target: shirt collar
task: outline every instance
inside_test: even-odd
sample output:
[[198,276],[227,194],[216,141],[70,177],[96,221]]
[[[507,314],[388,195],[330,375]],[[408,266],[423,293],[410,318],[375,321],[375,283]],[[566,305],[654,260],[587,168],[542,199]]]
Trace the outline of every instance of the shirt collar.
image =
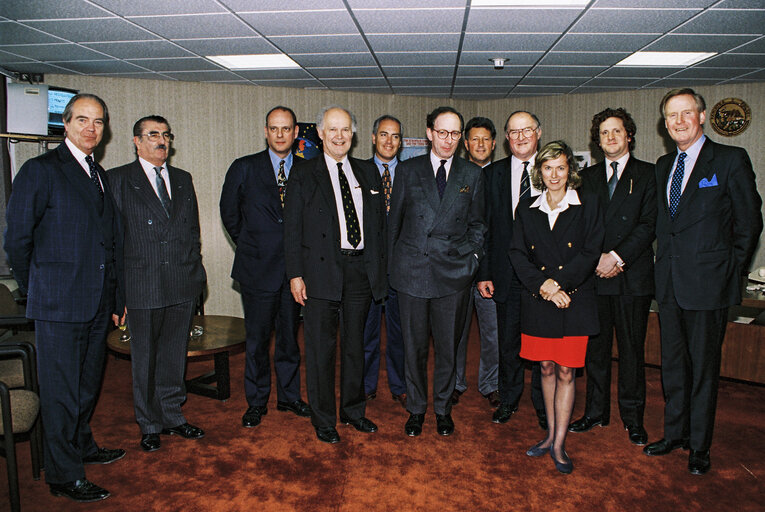
[[85,160],[88,155],[83,152],[77,147],[67,138],[65,138],[65,142],[70,151],[75,159],[82,164]]
[[394,168],[397,166],[398,162],[397,156],[395,156],[388,162],[384,162],[379,158],[377,154],[375,154],[373,159],[378,168],[381,168],[383,164],[387,164],[389,168],[389,169]]
[[323,153],[326,165],[329,170],[332,171],[337,169],[337,164],[342,162],[343,166],[343,170],[346,171],[351,168],[348,158],[346,153],[341,162],[339,162],[332,157],[328,153]]
[[[140,164],[146,173],[153,176],[155,173],[154,169],[155,165],[149,162],[141,157],[138,158]],[[164,163],[160,166],[163,170],[163,171],[167,169],[166,162],[162,162]]]
[[697,158],[706,139],[705,134],[701,134],[703,135],[692,145],[684,151],[681,150],[677,148],[678,155],[683,152],[687,153],[687,159],[695,161]]
[[630,157],[630,153],[628,152],[617,160],[612,160],[606,157],[605,160],[606,170],[607,174],[610,174],[612,168],[611,167],[612,162],[616,161],[618,163],[617,170],[619,177],[625,168],[628,161]]
[[[566,193],[555,209],[556,210],[565,210],[571,205],[581,205],[581,202],[575,189],[567,189]],[[538,208],[547,213],[554,211],[555,210],[551,209],[547,200],[547,194],[543,192],[537,198],[531,205],[532,208]]]
[[[431,164],[434,170],[437,170],[441,163],[440,163],[443,158],[439,157],[431,150],[429,154],[430,158]],[[454,157],[453,155],[447,159],[444,165],[446,170],[449,171]]]
[[292,165],[293,159],[293,155],[291,151],[286,157],[282,158],[275,154],[269,146],[268,150],[269,156],[272,164],[272,168],[276,171],[278,171],[280,161],[283,160],[285,161],[285,169],[290,170]]

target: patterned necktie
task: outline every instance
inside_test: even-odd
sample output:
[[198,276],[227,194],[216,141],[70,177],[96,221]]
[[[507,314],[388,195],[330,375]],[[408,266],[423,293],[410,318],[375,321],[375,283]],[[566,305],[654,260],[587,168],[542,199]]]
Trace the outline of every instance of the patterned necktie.
[[676,167],[672,179],[670,188],[669,205],[670,214],[674,218],[680,199],[682,191],[682,185],[684,174],[684,161],[687,156],[685,152],[679,154]]
[[382,174],[382,183],[383,193],[385,197],[386,215],[390,210],[390,202],[392,187],[392,182],[388,164],[386,163],[382,163],[384,170]]
[[104,191],[103,191],[97,172],[97,165],[94,161],[91,155],[86,155],[85,160],[89,167],[89,171],[91,180],[94,184],[99,194],[99,213],[103,212]]
[[347,240],[354,248],[358,246],[361,240],[360,228],[357,214],[351,193],[350,186],[342,167],[342,162],[338,162],[337,164],[340,189],[344,214],[346,222]]
[[618,166],[618,162],[615,161],[610,164],[613,171],[611,176],[607,183],[609,196],[609,199],[611,199],[613,195],[618,182],[618,175],[617,170]]
[[154,167],[156,174],[155,180],[158,192],[158,196],[167,216],[169,217],[171,208],[171,202],[166,186],[164,179],[162,177],[162,167]]
[[523,169],[521,178],[520,187],[519,202],[529,197],[530,197],[530,180],[528,170],[529,161],[523,161]]
[[285,161],[281,160],[279,164],[279,168],[277,176],[277,182],[279,193],[280,200],[282,208],[284,207],[284,201],[286,189],[287,179],[285,171]]
[[445,164],[447,160],[440,160],[440,165],[437,170],[436,177],[436,182],[440,199],[442,200],[446,184],[446,175]]

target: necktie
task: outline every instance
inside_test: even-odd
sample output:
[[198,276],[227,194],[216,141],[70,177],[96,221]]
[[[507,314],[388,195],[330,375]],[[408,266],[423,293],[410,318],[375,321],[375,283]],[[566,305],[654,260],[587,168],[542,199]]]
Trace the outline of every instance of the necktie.
[[156,174],[155,180],[158,192],[158,196],[167,216],[170,216],[171,205],[171,201],[167,190],[166,185],[161,173],[162,171],[162,167],[154,167]]
[[91,180],[94,184],[99,194],[99,213],[103,213],[103,208],[104,194],[97,172],[97,165],[94,161],[91,155],[86,155],[85,160],[89,167],[89,171]]
[[284,160],[281,160],[279,164],[279,168],[277,176],[277,182],[279,193],[280,200],[282,208],[284,207],[284,202],[286,187],[287,179],[284,166],[285,162]]
[[339,181],[343,207],[346,222],[347,240],[354,248],[358,246],[361,240],[360,228],[357,214],[353,200],[348,180],[342,168],[342,162],[337,163]]
[[446,175],[445,164],[447,160],[440,160],[440,165],[437,170],[436,177],[436,182],[440,199],[442,200],[446,184]]
[[523,169],[521,178],[520,187],[519,202],[526,198],[530,197],[530,180],[528,170],[529,161],[523,161]]
[[386,213],[388,213],[390,209],[390,202],[392,187],[392,183],[390,171],[387,163],[382,163],[384,170],[382,176],[382,184],[383,192],[385,199]]
[[609,196],[609,199],[611,199],[613,195],[615,189],[618,182],[618,172],[617,174],[618,162],[611,162],[611,167],[613,171],[611,176],[607,183]]
[[680,200],[682,185],[684,174],[684,161],[687,156],[685,152],[679,154],[676,167],[671,181],[669,203],[669,208],[671,216],[674,217]]

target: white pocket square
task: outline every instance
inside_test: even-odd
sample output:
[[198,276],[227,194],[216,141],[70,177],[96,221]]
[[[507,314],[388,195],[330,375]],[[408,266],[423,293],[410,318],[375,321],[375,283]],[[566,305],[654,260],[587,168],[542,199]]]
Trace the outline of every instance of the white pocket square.
[[379,194],[379,191],[372,189],[371,188],[370,193],[374,195],[375,194]]

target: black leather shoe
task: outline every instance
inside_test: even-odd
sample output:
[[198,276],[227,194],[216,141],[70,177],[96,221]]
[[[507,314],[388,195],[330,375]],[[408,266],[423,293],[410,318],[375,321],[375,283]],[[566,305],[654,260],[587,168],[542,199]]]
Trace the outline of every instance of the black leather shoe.
[[663,439],[645,446],[643,451],[646,455],[653,456],[659,456],[668,454],[677,448],[688,449],[688,440],[683,439],[677,440],[667,440],[663,438]]
[[342,418],[341,416],[340,420],[342,423],[353,426],[357,430],[361,432],[368,433],[375,433],[378,429],[377,425],[367,418],[363,417],[353,420],[349,418]]
[[424,414],[415,414],[411,413],[405,425],[405,434],[411,437],[419,436],[422,431],[422,427],[424,420]]
[[538,423],[541,429],[547,431],[548,429],[548,424],[546,414],[544,410],[536,410],[537,417],[538,421]]
[[609,419],[601,416],[597,417],[593,417],[583,416],[582,418],[571,423],[568,428],[568,431],[576,433],[580,433],[588,431],[595,426],[599,426],[604,427],[609,424]]
[[204,437],[204,432],[201,428],[191,425],[188,422],[171,428],[166,428],[162,430],[162,434],[167,435],[179,435],[187,439],[198,439]]
[[645,445],[647,442],[647,433],[642,425],[628,425],[624,427],[628,432],[628,436],[631,443],[638,445]]
[[315,427],[316,434],[318,439],[326,443],[333,444],[340,442],[340,437],[337,431],[334,427]]
[[499,392],[496,390],[490,393],[483,395],[489,402],[490,406],[494,408],[498,408],[501,403]]
[[511,404],[501,403],[495,412],[493,413],[492,420],[494,423],[503,424],[508,422],[513,414],[518,410],[517,404]]
[[108,464],[124,457],[127,452],[123,449],[116,449],[98,448],[97,452],[82,459],[82,464]]
[[437,433],[443,436],[447,436],[451,435],[454,431],[454,423],[452,419],[450,414],[442,415],[436,414],[436,419]]
[[267,408],[264,406],[249,406],[242,418],[242,426],[249,428],[254,427],[260,424],[263,416],[267,415]]
[[392,393],[392,397],[393,401],[399,402],[405,409],[406,407],[406,395],[405,393],[399,394]]
[[452,405],[456,405],[459,401],[460,397],[463,393],[465,391],[461,391],[455,388],[450,398],[451,403]]
[[697,451],[690,449],[688,468],[690,473],[694,475],[702,475],[708,472],[711,466],[709,450],[703,451]]
[[161,445],[160,436],[156,433],[150,434],[143,434],[140,443],[141,448],[145,451],[150,452],[155,451],[159,449]]
[[63,484],[50,484],[50,492],[55,496],[64,496],[78,502],[93,502],[103,500],[111,495],[108,491],[94,484],[86,479],[81,479],[76,481]]
[[290,402],[277,402],[277,411],[290,411],[298,416],[303,417],[311,417],[312,411],[310,407],[307,403],[300,399]]
[[373,390],[365,395],[367,402],[376,398],[376,390]]

